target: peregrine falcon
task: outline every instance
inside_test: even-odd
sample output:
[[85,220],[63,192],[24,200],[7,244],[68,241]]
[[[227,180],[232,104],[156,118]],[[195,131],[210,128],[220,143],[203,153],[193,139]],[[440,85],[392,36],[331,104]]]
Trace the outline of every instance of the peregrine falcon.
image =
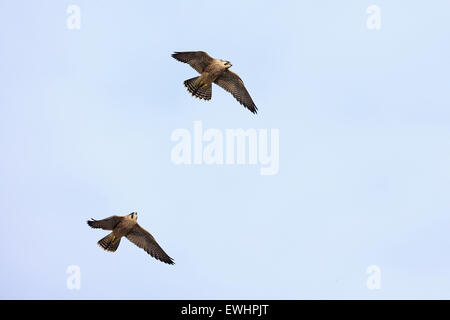
[[243,82],[239,76],[228,69],[233,65],[229,61],[214,59],[205,52],[201,51],[196,51],[194,52],[176,52],[171,56],[181,62],[187,63],[200,74],[200,76],[189,79],[183,82],[187,89],[192,95],[205,100],[210,100],[212,95],[212,84],[213,82],[232,94],[236,100],[246,107],[253,113],[257,113],[257,108],[250,95],[246,89]]
[[137,212],[133,212],[125,216],[117,216],[117,215],[101,220],[95,220],[91,218],[91,220],[87,221],[88,225],[93,228],[100,228],[106,230],[113,230],[110,234],[98,241],[99,246],[108,251],[115,252],[117,249],[123,236],[136,245],[144,250],[153,257],[167,264],[174,264],[174,260],[166,254],[162,248],[158,244],[152,235],[137,223]]

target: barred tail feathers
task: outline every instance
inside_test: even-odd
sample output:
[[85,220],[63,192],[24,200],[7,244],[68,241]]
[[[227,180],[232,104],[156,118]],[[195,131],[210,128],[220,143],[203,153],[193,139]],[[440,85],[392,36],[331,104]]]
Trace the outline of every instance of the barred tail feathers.
[[107,251],[114,252],[116,251],[120,243],[121,238],[117,238],[112,231],[111,233],[100,240],[98,241],[98,245]]
[[189,92],[194,96],[205,100],[210,100],[212,95],[212,84],[205,83],[201,80],[201,76],[198,76],[184,81],[184,84]]

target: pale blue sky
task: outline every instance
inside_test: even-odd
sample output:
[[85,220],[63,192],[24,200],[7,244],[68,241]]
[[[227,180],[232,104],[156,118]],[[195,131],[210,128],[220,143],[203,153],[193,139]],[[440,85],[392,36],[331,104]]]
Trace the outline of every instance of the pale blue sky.
[[[186,1],[0,1],[0,209],[2,220],[0,227],[0,298],[63,299],[181,299],[426,298],[450,298],[450,114],[449,83],[450,29],[448,1],[283,1],[198,1],[194,3]],[[177,127],[192,130],[193,120],[201,120],[205,128],[276,128],[280,130],[280,170],[276,176],[261,176],[256,166],[175,166],[170,160],[171,134]],[[170,58],[172,51],[205,50],[213,56],[233,62],[232,70],[240,74],[260,111],[254,116],[223,90],[214,86],[212,102],[203,102],[189,96],[181,82],[196,75],[193,69]],[[170,267],[151,258],[126,240],[114,255],[103,251],[95,244],[107,231],[89,229],[85,220],[138,211],[140,224],[151,232],[177,264]],[[374,3],[382,9],[381,31],[366,29],[366,8]],[[81,7],[81,30],[66,29],[66,9],[71,3]],[[375,264],[381,268],[381,290],[366,289],[366,267]],[[66,289],[66,267],[77,264],[81,269],[81,290]]]

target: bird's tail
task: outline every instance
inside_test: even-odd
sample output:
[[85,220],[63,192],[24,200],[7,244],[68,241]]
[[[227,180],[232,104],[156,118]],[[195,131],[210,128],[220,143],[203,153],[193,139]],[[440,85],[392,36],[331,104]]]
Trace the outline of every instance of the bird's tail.
[[120,243],[121,238],[116,237],[112,231],[110,234],[98,241],[98,245],[104,249],[104,250],[114,252],[116,251]]
[[194,96],[205,100],[210,100],[212,95],[212,84],[204,83],[200,76],[193,78],[184,81],[184,84],[189,92]]

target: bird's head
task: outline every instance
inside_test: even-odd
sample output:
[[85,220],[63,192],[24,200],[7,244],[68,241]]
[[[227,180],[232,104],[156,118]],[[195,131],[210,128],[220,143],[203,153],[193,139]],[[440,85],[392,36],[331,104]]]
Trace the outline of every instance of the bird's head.
[[129,219],[134,220],[136,221],[137,219],[137,212],[133,212],[128,215]]
[[225,60],[221,60],[224,64],[225,67],[230,68],[232,66],[231,62]]

